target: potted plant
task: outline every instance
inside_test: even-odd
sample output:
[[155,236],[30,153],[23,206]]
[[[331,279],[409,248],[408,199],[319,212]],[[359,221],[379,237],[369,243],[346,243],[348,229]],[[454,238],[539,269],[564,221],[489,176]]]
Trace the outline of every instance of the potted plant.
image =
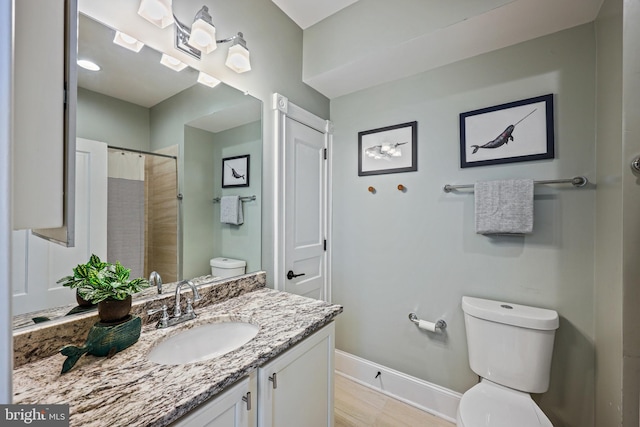
[[149,286],[148,280],[141,278],[129,280],[130,270],[126,268],[118,261],[114,264],[101,261],[98,256],[92,255],[86,264],[80,264],[73,269],[73,275],[61,278],[57,283],[77,290],[78,296],[94,304],[98,304],[98,313],[102,322],[115,322],[126,318],[131,308],[132,295],[141,291]]

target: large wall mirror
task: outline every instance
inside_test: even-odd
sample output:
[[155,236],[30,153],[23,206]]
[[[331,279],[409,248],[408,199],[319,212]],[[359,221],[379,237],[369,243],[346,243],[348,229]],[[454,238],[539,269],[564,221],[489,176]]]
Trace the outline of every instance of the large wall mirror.
[[[244,261],[247,273],[261,270],[262,102],[223,83],[212,88],[197,83],[198,72],[188,67],[178,72],[160,64],[162,54],[146,46],[136,53],[114,44],[115,30],[82,13],[79,17],[78,58],[91,60],[100,66],[100,71],[78,70],[77,138],[102,143],[107,159],[107,194],[99,194],[107,203],[107,247],[103,256],[113,263],[117,259],[131,269],[133,277],[147,277],[151,271],[159,271],[165,283],[211,274],[210,259],[226,258]],[[14,265],[14,314],[18,315],[75,303],[70,289],[57,287],[55,280],[69,274],[75,265],[86,260],[91,251],[91,235],[79,240],[74,249],[47,247],[46,251],[42,245],[52,245],[25,232],[15,232],[13,245]],[[249,155],[249,186],[222,188],[223,159]],[[240,196],[243,200],[243,225],[233,225],[221,222],[219,198],[230,195]],[[92,189],[78,178],[76,199]],[[89,222],[96,218],[94,206],[88,202],[85,214]],[[80,160],[78,168],[87,168],[92,162]]]

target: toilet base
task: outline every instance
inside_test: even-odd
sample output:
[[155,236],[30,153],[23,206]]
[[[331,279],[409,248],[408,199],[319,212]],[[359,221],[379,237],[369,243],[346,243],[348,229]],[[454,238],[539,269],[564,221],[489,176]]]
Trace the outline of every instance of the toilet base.
[[508,388],[482,378],[482,381],[464,393],[458,407],[456,425],[460,427],[553,427],[551,422],[536,404],[528,393]]

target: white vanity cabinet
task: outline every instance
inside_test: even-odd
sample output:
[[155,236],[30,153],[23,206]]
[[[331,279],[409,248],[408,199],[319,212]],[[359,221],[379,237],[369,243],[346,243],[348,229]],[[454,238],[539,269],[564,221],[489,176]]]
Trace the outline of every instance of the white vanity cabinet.
[[333,366],[335,325],[331,323],[258,369],[216,397],[198,407],[169,426],[174,427],[332,427],[334,422]]
[[257,419],[256,415],[257,393],[257,376],[254,371],[249,377],[243,379],[218,396],[203,404],[170,425],[172,427],[256,427]]
[[334,390],[333,381],[333,370],[335,324],[331,323],[262,367],[258,369],[258,426],[263,427],[288,427],[293,426],[316,427],[333,427]]

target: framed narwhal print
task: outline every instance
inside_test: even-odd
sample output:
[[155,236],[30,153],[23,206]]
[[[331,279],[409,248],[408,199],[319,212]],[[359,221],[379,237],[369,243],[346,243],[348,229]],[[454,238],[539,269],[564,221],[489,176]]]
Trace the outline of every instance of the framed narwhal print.
[[222,188],[243,187],[249,187],[249,165],[250,155],[241,155],[222,159]]
[[460,114],[460,164],[461,168],[547,159],[554,159],[554,127],[553,94],[541,96],[508,103],[471,111]]

